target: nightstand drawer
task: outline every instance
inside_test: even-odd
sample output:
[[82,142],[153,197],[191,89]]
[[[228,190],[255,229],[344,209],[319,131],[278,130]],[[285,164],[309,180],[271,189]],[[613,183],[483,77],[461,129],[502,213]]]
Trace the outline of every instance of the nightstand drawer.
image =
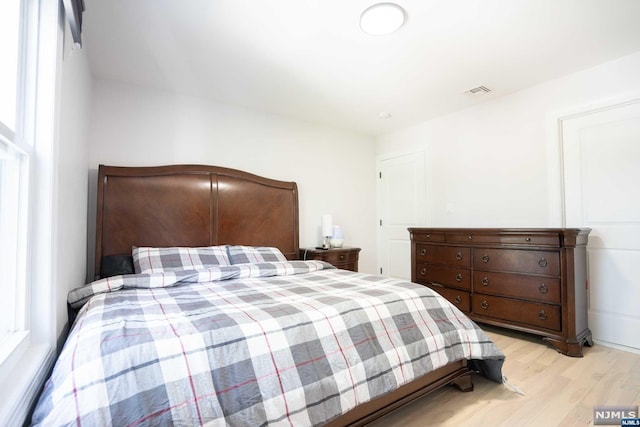
[[321,259],[330,263],[334,265],[340,263],[347,263],[355,261],[358,259],[358,254],[351,251],[346,251],[330,250],[325,252],[327,253]]
[[358,270],[358,263],[360,248],[346,247],[341,248],[334,248],[326,250],[322,250],[311,248],[300,248],[300,259],[305,260],[319,260],[327,262],[340,269],[349,270],[357,272]]

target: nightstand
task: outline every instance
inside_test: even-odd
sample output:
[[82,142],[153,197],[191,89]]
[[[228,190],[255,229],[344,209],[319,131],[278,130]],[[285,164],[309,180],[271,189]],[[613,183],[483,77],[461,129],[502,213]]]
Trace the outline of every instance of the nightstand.
[[300,259],[305,260],[319,260],[327,262],[339,269],[350,270],[356,272],[358,271],[358,261],[360,248],[348,247],[343,247],[341,248],[332,248],[327,250],[323,250],[312,248],[300,248]]

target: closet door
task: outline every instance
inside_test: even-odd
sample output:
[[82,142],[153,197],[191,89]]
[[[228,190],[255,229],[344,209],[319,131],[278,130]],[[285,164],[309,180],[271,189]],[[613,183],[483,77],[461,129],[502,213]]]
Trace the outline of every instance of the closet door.
[[640,349],[640,311],[637,306],[640,299],[640,281],[637,276],[640,263],[640,100],[608,108],[562,120],[563,139],[565,220],[567,227],[589,227],[593,230],[589,236],[588,253],[589,275],[589,326],[593,333],[594,340],[632,348]]
[[379,160],[378,198],[379,234],[378,232],[379,262],[380,273],[387,276],[410,280],[411,276],[411,248],[408,228],[426,224],[426,196],[425,152],[418,152],[405,155]]

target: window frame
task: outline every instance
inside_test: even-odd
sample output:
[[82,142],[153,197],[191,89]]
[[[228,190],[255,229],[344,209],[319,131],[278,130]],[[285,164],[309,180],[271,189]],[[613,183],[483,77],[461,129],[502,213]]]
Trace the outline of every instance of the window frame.
[[[28,309],[26,300],[27,282],[26,274],[27,264],[27,242],[28,238],[27,227],[29,217],[28,212],[29,186],[29,165],[30,157],[28,153],[4,135],[0,133],[0,141],[6,154],[7,165],[0,165],[0,196],[9,198],[0,202],[0,233],[3,237],[3,247],[0,247],[0,268],[8,279],[9,289],[3,290],[9,294],[4,295],[0,304],[2,319],[2,329],[0,333],[0,367],[14,347],[18,345],[17,337],[24,336],[28,328]],[[13,187],[17,181],[18,187]],[[11,207],[6,209],[7,204]]]
[[[29,112],[24,109],[27,105],[25,89],[28,82],[24,72],[31,64],[27,52],[31,50],[29,30],[33,19],[29,14],[29,2],[25,0],[17,0],[18,26],[14,79],[13,100],[14,108],[10,123],[5,124],[0,121],[0,143],[3,149],[6,168],[1,168],[0,197],[8,197],[8,200],[0,200],[0,233],[3,237],[3,247],[0,247],[0,261],[8,289],[4,288],[3,300],[0,304],[2,311],[0,338],[0,369],[6,360],[28,335],[29,324],[28,320],[29,308],[26,301],[26,295],[28,284],[26,274],[27,263],[29,210],[29,162],[33,149],[23,135]],[[12,130],[7,125],[13,126]]]
[[56,357],[56,328],[55,315],[56,287],[53,243],[56,230],[55,195],[57,114],[58,107],[56,96],[60,83],[60,71],[64,33],[63,15],[60,1],[40,0],[21,0],[21,21],[29,24],[20,26],[20,52],[19,67],[22,71],[19,75],[17,95],[16,131],[14,137],[14,144],[26,153],[28,164],[28,196],[24,213],[28,219],[24,226],[26,235],[22,268],[26,285],[24,293],[25,315],[23,332],[13,335],[10,351],[5,347],[5,360],[0,362],[0,425],[23,425]]

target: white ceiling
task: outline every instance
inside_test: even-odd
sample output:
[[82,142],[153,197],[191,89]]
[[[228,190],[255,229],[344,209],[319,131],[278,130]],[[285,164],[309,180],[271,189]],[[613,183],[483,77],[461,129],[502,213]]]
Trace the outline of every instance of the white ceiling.
[[[377,135],[442,115],[640,50],[640,0],[396,0],[406,10],[408,21],[401,30],[389,36],[368,36],[359,29],[359,16],[374,0],[85,0],[83,39],[94,76],[168,90],[373,135]],[[465,94],[465,90],[481,85],[491,88],[494,92],[475,97]],[[379,112],[390,112],[392,119],[379,120]]]

